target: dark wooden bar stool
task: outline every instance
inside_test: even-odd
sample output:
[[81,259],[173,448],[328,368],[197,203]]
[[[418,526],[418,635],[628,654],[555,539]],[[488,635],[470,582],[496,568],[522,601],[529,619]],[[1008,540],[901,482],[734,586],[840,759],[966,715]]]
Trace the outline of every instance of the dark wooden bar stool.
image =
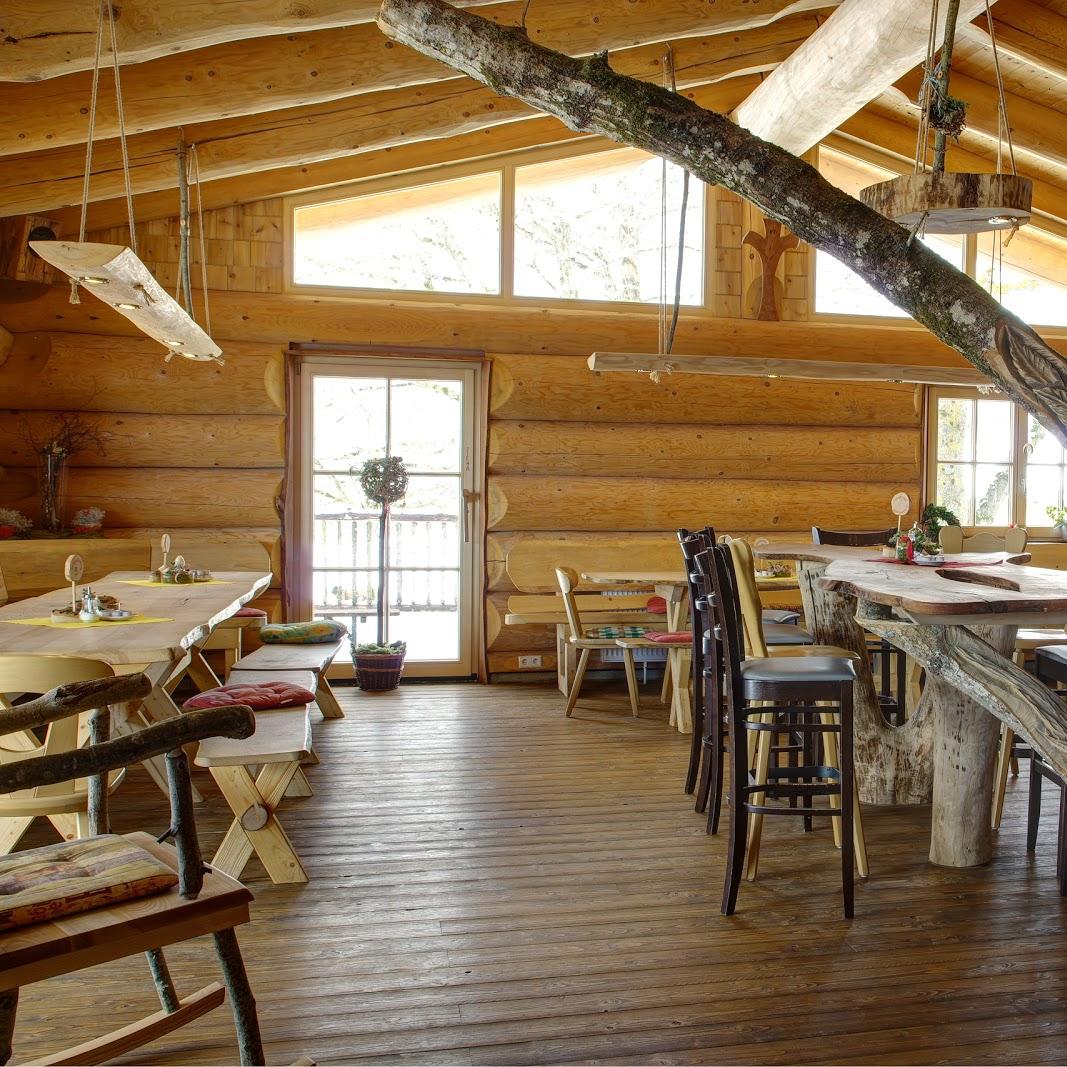
[[[855,853],[853,831],[854,800],[853,741],[853,685],[856,677],[853,661],[847,657],[817,656],[745,659],[740,612],[729,549],[720,545],[697,555],[696,562],[715,595],[712,604],[717,625],[711,632],[721,646],[723,669],[723,696],[728,723],[731,759],[730,834],[722,913],[733,914],[745,866],[746,852],[759,847],[759,832],[763,816],[831,817],[840,819],[842,879],[845,917],[853,916]],[[824,756],[811,764],[780,766],[771,762],[773,736],[785,732],[814,737],[816,743],[804,748]],[[758,738],[755,775],[751,772],[748,746],[744,739],[753,732]],[[774,806],[768,800],[796,800],[796,806]],[[814,803],[818,797],[828,797],[827,807]]]
[[[879,683],[879,700],[888,721],[902,726],[906,718],[907,672],[907,656],[885,639],[868,633],[868,650],[873,666],[877,667]],[[868,531],[842,531],[812,526],[812,541],[817,544],[880,548],[897,532],[896,528]]]
[[[1057,840],[1056,870],[1060,896],[1067,896],[1067,782],[1037,752],[1031,752],[1027,825],[1027,851],[1035,851],[1040,819],[1043,781],[1051,781],[1059,790],[1059,817]],[[1067,646],[1056,645],[1042,647],[1035,650],[1035,675],[1051,688],[1058,689],[1058,685],[1067,685]]]

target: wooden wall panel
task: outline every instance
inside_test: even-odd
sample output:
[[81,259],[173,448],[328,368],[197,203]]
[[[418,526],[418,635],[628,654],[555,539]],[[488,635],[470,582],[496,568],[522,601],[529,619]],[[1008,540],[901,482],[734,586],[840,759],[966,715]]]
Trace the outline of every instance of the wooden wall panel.
[[[161,346],[147,339],[74,333],[37,333],[17,336],[8,357],[0,364],[0,397],[5,397],[5,406],[25,410],[51,410],[177,414],[284,414],[283,344],[225,342],[225,366],[175,359],[165,364]],[[92,306],[88,300],[80,306],[82,315],[90,314]]]
[[[530,356],[505,354],[494,355],[490,417],[495,420],[545,420],[594,422],[778,426],[839,426],[918,427],[920,415],[919,387],[904,384],[829,382],[688,375],[666,378],[657,385],[641,374],[591,373],[583,356]],[[790,329],[778,323],[775,329]]]
[[883,427],[672,426],[659,423],[597,423],[524,420],[494,421],[489,432],[488,467],[490,474],[622,475],[642,477],[663,473],[671,477],[699,477],[785,480],[852,481],[882,480],[916,482],[920,476],[919,440],[913,428]]
[[[101,435],[106,447],[103,453],[78,453],[72,457],[70,465],[124,468],[144,466],[159,467],[189,467],[192,460],[200,468],[281,468],[284,464],[284,441],[285,419],[283,415],[232,415],[222,419],[216,415],[174,415],[102,412],[84,412],[82,420]],[[36,461],[32,441],[45,440],[60,413],[55,411],[23,411],[18,417],[0,418],[0,454],[7,466],[32,466]]]

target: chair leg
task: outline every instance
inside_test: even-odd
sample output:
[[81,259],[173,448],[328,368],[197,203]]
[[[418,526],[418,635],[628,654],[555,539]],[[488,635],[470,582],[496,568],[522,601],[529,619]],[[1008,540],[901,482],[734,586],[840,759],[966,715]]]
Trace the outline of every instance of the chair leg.
[[235,932],[232,927],[212,935],[230,1002],[236,1028],[241,1065],[263,1065],[265,1060],[255,999],[251,989]]
[[716,706],[715,719],[712,729],[712,749],[708,755],[710,764],[709,793],[705,800],[705,806],[708,811],[707,833],[714,835],[718,833],[723,798],[725,741],[721,714]]
[[694,792],[700,767],[701,757],[704,741],[704,704],[707,696],[704,677],[703,655],[699,646],[694,642],[693,653],[691,661],[693,695],[692,700],[692,732],[689,761],[685,784],[685,793],[690,795]]
[[1000,748],[996,767],[991,824],[993,829],[999,829],[1001,824],[1006,793],[1006,786],[1011,763],[1011,757],[1015,736],[1014,732],[1007,726],[1002,724],[1000,734]]
[[855,783],[853,761],[853,696],[851,683],[842,684],[840,696],[840,737],[839,754],[841,781],[842,865],[842,887],[845,918],[851,919],[854,914],[854,874],[855,868],[854,817]]
[[[749,816],[746,877],[748,881],[756,881],[763,824],[763,814],[754,813]],[[771,749],[775,734],[773,730],[765,730],[758,733],[755,773],[755,783],[761,785],[767,782],[769,773]],[[761,792],[752,793],[752,804],[761,806],[765,801],[765,794]],[[759,717],[761,722],[771,723],[773,719],[773,712]]]
[[586,671],[590,654],[590,649],[584,647],[581,651],[577,667],[566,704],[566,717],[571,716],[577,700]]
[[622,650],[627,687],[632,714],[635,718],[639,716],[639,694],[632,649],[625,646]]
[[180,1006],[180,999],[177,993],[175,985],[161,948],[148,949],[145,954],[147,959],[154,983],[162,1008],[168,1013],[174,1013]]
[[19,988],[0,991],[0,1065],[8,1063],[12,1054],[13,1044],[13,1036],[16,1018],[19,993]]
[[1030,761],[1029,793],[1027,819],[1027,832],[1026,849],[1031,852],[1035,850],[1037,840],[1041,808],[1042,778],[1036,756]]
[[746,803],[741,791],[748,780],[749,766],[746,754],[747,748],[737,735],[741,732],[738,719],[731,715],[730,725],[731,737],[731,792],[729,836],[725,882],[721,908],[722,915],[734,914],[739,889],[743,876],[747,834]]

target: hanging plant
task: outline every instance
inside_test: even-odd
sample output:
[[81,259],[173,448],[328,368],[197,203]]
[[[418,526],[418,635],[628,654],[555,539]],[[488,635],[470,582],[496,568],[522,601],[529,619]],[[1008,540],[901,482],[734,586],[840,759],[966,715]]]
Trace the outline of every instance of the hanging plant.
[[387,506],[398,501],[405,496],[408,485],[408,475],[406,467],[400,457],[387,456],[380,459],[372,459],[365,462],[360,470],[359,478],[360,484],[367,499],[381,506]]

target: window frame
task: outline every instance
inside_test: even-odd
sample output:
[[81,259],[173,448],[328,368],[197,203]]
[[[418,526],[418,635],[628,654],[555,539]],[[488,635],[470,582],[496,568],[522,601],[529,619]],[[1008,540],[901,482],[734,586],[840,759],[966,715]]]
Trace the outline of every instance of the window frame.
[[[914,320],[909,316],[855,315],[839,312],[817,312],[818,293],[817,249],[809,244],[810,312],[810,321],[839,322],[861,325],[868,324],[883,327],[898,323],[904,326],[914,325]],[[888,155],[882,156],[872,150],[863,151],[863,145],[845,146],[838,143],[817,146],[814,164],[820,171],[819,156],[823,147],[831,151],[884,170],[890,170],[895,164],[898,176],[910,172],[901,162]],[[963,273],[977,281],[978,242],[976,234],[964,234],[964,262]],[[1067,334],[1067,327],[1040,323],[1029,323],[1033,328],[1059,336]],[[1060,227],[1050,226],[1042,230],[1050,235],[1067,242],[1067,233],[1061,231]]]
[[[1006,398],[1001,401],[1010,405],[1012,410],[1012,484],[1010,496],[1010,524],[1027,529],[1030,540],[1059,540],[1058,536],[1051,525],[1038,526],[1026,524],[1026,488],[1030,449],[1028,438],[1028,412],[1020,405]],[[996,398],[986,396],[976,387],[928,386],[926,394],[924,498],[927,502],[937,502],[937,465],[938,401],[943,398],[951,398],[975,400]],[[968,536],[978,532],[986,532],[1003,535],[1007,527],[965,525],[964,530]]]
[[[656,312],[655,302],[615,301],[516,295],[514,291],[515,213],[515,172],[519,167],[627,149],[631,146],[580,138],[570,142],[539,149],[524,149],[478,160],[431,166],[384,177],[364,179],[283,197],[283,293],[296,295],[338,297],[358,300],[427,303],[473,304],[525,308],[556,306],[604,311],[610,310]],[[328,203],[368,195],[441,183],[452,179],[496,172],[500,177],[500,292],[490,294],[439,290],[430,291],[296,283],[294,279],[294,216],[297,208]],[[693,177],[701,198],[702,240],[700,303],[682,305],[682,309],[705,310],[711,308],[714,253],[714,228],[710,223],[708,185]],[[691,183],[690,196],[696,191]]]

